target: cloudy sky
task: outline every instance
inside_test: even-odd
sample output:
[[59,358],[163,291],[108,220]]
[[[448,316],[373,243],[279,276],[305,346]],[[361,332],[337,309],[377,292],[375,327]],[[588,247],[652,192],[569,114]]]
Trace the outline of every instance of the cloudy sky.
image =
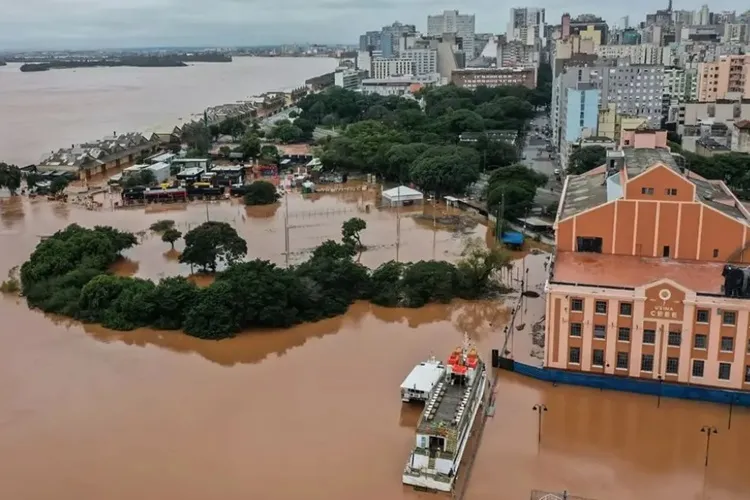
[[[416,24],[418,30],[426,30],[426,15],[446,9],[458,9],[463,12],[476,14],[476,32],[505,32],[511,4],[494,0],[468,0],[446,3],[441,0],[135,0],[0,0],[0,50],[39,49],[61,49],[207,45],[212,46],[274,44],[300,42],[337,43],[356,43],[360,33],[397,21]],[[548,23],[559,22],[559,16],[574,5],[571,14],[590,12],[597,13],[612,23],[629,14],[632,22],[644,19],[646,11],[666,7],[666,1],[632,0],[625,2],[604,2],[593,0],[583,0],[575,4],[558,0],[536,1],[537,6],[546,7]],[[711,5],[713,11],[738,8],[743,3],[732,0],[715,0]],[[702,0],[675,1],[675,9],[699,9]]]

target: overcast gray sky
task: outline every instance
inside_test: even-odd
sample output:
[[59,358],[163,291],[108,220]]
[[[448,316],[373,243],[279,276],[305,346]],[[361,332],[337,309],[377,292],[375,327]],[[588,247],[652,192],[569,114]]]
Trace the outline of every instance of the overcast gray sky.
[[[426,15],[446,9],[458,9],[463,13],[476,13],[476,32],[505,32],[511,4],[494,0],[469,0],[451,3],[440,0],[124,0],[0,0],[0,50],[73,48],[101,48],[209,45],[214,46],[274,44],[300,42],[339,43],[357,43],[359,33],[379,28],[396,20],[416,24],[418,30],[426,29]],[[666,7],[666,1],[632,0],[625,2],[605,2],[590,0],[571,2],[547,0],[535,4],[546,8],[548,23],[558,23],[562,11],[570,11],[572,15],[589,12],[601,15],[611,23],[616,22],[624,15],[630,15],[631,23],[643,20],[647,11]],[[710,5],[713,11],[739,8],[743,1],[721,0]],[[674,9],[698,9],[703,2],[696,0],[689,3],[675,1]]]

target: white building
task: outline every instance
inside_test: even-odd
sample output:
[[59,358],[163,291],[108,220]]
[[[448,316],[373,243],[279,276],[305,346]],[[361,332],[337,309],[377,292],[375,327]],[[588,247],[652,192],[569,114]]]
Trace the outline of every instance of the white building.
[[349,90],[353,90],[358,88],[364,76],[364,72],[360,70],[342,69],[338,69],[334,74],[334,85]]
[[438,72],[438,56],[437,49],[429,48],[411,48],[400,51],[400,58],[403,59],[413,61],[414,75],[421,75]]
[[442,79],[438,73],[414,76],[409,75],[385,78],[366,79],[362,81],[360,88],[363,94],[376,94],[384,96],[403,96],[412,94],[412,90],[416,87],[435,85],[440,84]]
[[415,75],[415,63],[411,59],[389,58],[380,58],[372,61],[372,70],[370,76],[373,79],[382,79],[396,76]]
[[601,58],[614,59],[621,59],[628,58],[631,64],[649,64],[653,65],[670,64],[671,50],[669,47],[661,47],[655,44],[640,44],[638,45],[599,45],[595,47],[595,54]]
[[428,35],[442,35],[446,33],[453,33],[462,38],[462,51],[470,57],[473,57],[475,40],[475,16],[461,14],[456,10],[446,10],[441,14],[428,16]]
[[527,7],[523,8],[510,8],[510,19],[506,35],[507,41],[519,41],[527,45],[536,45],[536,40],[544,40],[545,22],[545,9],[541,8],[536,8]]

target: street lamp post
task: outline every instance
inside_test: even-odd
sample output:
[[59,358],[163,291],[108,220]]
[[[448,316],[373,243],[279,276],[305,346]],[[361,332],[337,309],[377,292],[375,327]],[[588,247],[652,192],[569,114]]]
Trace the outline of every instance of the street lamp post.
[[706,442],[705,455],[704,468],[708,466],[709,460],[710,443],[710,439],[712,434],[718,434],[718,430],[713,426],[704,426],[699,430],[706,434]]
[[659,384],[658,389],[657,404],[657,408],[660,408],[661,399],[662,393],[662,389],[663,379],[661,375],[658,375],[658,380]]
[[541,436],[542,416],[543,412],[549,411],[545,404],[535,404],[531,410],[538,412],[538,444],[542,443],[541,442]]
[[732,429],[731,428],[732,419],[733,407],[735,401],[736,395],[737,394],[731,394],[730,397],[729,407],[728,422],[728,430]]

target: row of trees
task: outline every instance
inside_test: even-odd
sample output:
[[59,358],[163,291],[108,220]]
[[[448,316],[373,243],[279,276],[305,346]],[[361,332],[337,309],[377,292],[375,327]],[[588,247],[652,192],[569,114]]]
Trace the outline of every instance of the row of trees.
[[[355,219],[346,223],[342,229],[344,237],[340,242],[327,241],[315,250],[311,258],[298,266],[283,268],[259,259],[241,263],[247,249],[246,244],[227,223],[208,222],[187,232],[182,260],[214,271],[222,262],[227,265],[212,285],[201,289],[184,277],[167,278],[157,282],[108,274],[108,269],[124,251],[137,243],[135,235],[100,226],[90,229],[72,225],[41,242],[20,271],[22,290],[30,305],[46,311],[122,330],[146,326],[162,329],[182,329],[189,334],[200,338],[219,339],[229,337],[244,329],[264,327],[286,327],[300,322],[317,320],[344,313],[354,300],[369,300],[380,305],[418,307],[433,301],[447,302],[456,297],[475,298],[494,289],[493,273],[509,265],[508,255],[498,248],[486,249],[479,241],[469,244],[459,265],[438,261],[425,261],[409,264],[389,262],[372,271],[353,260],[365,222]],[[175,228],[168,223],[155,228],[165,233]]]
[[[534,114],[532,91],[522,87],[482,88],[472,91],[449,85],[423,90],[419,96],[424,100],[424,111],[416,100],[360,94],[334,87],[321,93],[308,95],[299,103],[300,115],[295,124],[302,120],[316,125],[345,128],[339,136],[331,138],[323,145],[318,155],[325,169],[376,173],[386,180],[412,182],[437,195],[462,192],[479,177],[480,172],[489,171],[516,163],[519,159],[518,149],[512,144],[491,139],[485,132],[492,130],[516,130],[522,138],[529,120]],[[476,133],[478,140],[461,144],[458,137],[465,132]]]
[[684,157],[686,168],[707,179],[724,181],[733,192],[741,199],[746,200],[750,199],[750,155],[745,153],[731,152],[708,157],[702,156],[683,150],[680,144],[669,142],[672,152],[680,153]]

